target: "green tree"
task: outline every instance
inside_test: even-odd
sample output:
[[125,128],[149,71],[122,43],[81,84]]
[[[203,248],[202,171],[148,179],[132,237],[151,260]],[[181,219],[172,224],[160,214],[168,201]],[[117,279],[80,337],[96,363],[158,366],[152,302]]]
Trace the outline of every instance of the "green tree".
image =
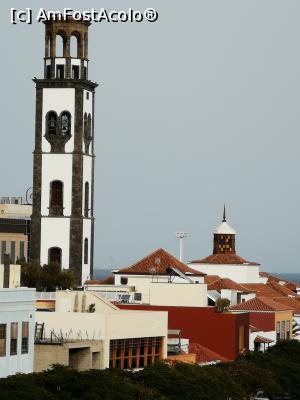
[[22,263],[21,266],[21,282],[22,286],[31,287],[35,287],[39,291],[54,291],[58,288],[59,289],[68,289],[74,287],[75,283],[75,278],[72,270],[61,270],[60,266],[56,264],[52,264],[40,266],[38,263]]
[[229,299],[225,298],[221,298],[217,299],[216,303],[217,311],[222,312],[228,307],[229,307],[230,303]]

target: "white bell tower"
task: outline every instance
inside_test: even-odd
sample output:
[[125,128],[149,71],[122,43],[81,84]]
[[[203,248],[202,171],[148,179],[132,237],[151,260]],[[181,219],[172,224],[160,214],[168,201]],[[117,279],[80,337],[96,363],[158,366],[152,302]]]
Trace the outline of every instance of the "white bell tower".
[[[79,22],[72,19],[64,21],[49,21],[45,23],[45,44],[44,79],[34,79],[36,86],[36,108],[33,186],[33,208],[31,230],[31,260],[42,264],[57,263],[63,268],[73,270],[79,285],[93,275],[94,227],[94,130],[94,112],[95,90],[97,84],[88,80],[88,22]],[[57,38],[63,41],[63,55],[58,57],[56,48]],[[70,54],[71,40],[77,40],[77,55]]]

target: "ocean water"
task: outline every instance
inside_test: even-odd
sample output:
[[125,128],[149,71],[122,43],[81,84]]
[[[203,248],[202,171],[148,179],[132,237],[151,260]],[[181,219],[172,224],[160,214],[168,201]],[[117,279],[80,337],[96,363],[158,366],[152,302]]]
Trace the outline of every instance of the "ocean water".
[[111,276],[111,270],[109,269],[99,269],[94,271],[94,279],[103,279],[109,276],[110,274]]
[[[276,276],[285,280],[292,281],[300,284],[300,273],[269,273],[272,275]],[[110,269],[106,269],[100,270],[100,269],[94,271],[94,278],[97,279],[103,279],[112,274]]]

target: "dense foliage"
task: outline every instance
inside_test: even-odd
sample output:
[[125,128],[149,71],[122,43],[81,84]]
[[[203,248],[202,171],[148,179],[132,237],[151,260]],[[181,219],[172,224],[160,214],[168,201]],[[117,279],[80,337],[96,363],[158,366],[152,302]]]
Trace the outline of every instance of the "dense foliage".
[[58,288],[63,290],[71,288],[74,286],[75,280],[74,276],[71,270],[61,270],[60,266],[56,264],[52,264],[40,266],[38,263],[21,263],[21,282],[22,286],[29,287],[33,287],[37,289],[37,291],[54,291]]
[[235,400],[248,399],[260,390],[271,399],[299,399],[300,387],[300,343],[295,341],[284,341],[273,347],[264,354],[256,352],[240,358],[235,362],[204,367],[179,363],[169,366],[165,363],[161,363],[153,367],[135,373],[117,370],[92,370],[80,372],[57,365],[51,369],[41,373],[11,376],[0,380],[0,400],[20,399],[25,400],[38,400],[42,399],[53,400],[79,399],[84,400],[135,400],[191,400],[203,400],[210,399],[219,400],[230,399]]

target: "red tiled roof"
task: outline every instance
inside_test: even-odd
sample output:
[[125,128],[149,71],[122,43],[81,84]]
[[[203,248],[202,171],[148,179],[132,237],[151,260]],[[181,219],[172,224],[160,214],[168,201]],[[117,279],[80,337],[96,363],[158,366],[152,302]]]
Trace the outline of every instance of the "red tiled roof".
[[258,335],[255,339],[254,342],[257,343],[271,343],[275,341],[268,338],[261,336]]
[[196,355],[196,362],[199,363],[205,363],[217,361],[225,362],[229,361],[229,360],[217,353],[197,343],[193,343],[189,345],[189,349],[190,353],[195,353]]
[[287,282],[284,286],[294,292],[296,292],[296,290],[299,286],[300,288],[300,285],[293,282]]
[[249,289],[253,290],[257,292],[256,297],[261,297],[261,296],[265,297],[269,297],[272,298],[277,296],[278,298],[279,293],[275,289],[271,287],[266,284],[260,283],[251,283],[253,284],[246,283],[242,283],[242,285]]
[[175,268],[187,275],[202,276],[203,278],[206,274],[195,270],[187,266],[187,265],[180,261],[163,249],[160,248],[145,257],[137,262],[130,266],[114,272],[114,274],[130,274],[153,275],[169,275],[168,269],[171,267]]
[[245,293],[253,292],[253,290],[246,288],[246,287],[239,284],[228,278],[222,278],[208,285],[207,289],[210,290],[215,290],[219,291],[223,289],[228,289],[235,290],[240,292]]
[[198,260],[191,261],[191,264],[195,263],[204,264],[235,264],[242,265],[240,264],[252,265],[256,266],[261,264],[253,262],[248,261],[244,259],[236,254],[228,253],[220,253],[218,254],[213,254],[205,258]]
[[277,297],[273,299],[278,303],[279,303],[283,304],[293,309],[294,314],[300,314],[300,299],[299,297],[295,298],[287,297]]
[[208,285],[220,279],[221,279],[221,277],[217,275],[206,275],[204,278],[204,282]]
[[275,290],[279,293],[283,295],[284,296],[296,296],[295,292],[294,292],[288,288],[284,285],[278,284],[280,283],[273,281],[271,281],[267,283],[268,286]]
[[292,308],[290,307],[274,301],[271,299],[267,297],[261,297],[257,298],[257,297],[236,305],[231,306],[226,310],[231,311],[239,311],[262,312],[266,312],[285,311],[292,310]]

